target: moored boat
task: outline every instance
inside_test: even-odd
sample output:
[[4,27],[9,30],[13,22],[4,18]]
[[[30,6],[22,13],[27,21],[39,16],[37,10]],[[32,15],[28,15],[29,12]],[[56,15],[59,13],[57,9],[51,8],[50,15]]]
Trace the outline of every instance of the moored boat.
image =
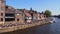
[[55,18],[50,18],[52,19],[48,22],[51,23],[56,23]]

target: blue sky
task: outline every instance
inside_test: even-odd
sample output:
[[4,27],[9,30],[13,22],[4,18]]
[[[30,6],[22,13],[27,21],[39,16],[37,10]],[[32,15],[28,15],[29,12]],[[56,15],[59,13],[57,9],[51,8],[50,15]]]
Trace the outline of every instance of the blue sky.
[[29,9],[32,7],[33,9],[38,11],[39,12],[45,11],[46,9],[51,11],[52,13],[52,15],[56,15],[60,14],[60,0],[6,0],[6,5],[13,6],[11,7],[22,9],[24,8]]

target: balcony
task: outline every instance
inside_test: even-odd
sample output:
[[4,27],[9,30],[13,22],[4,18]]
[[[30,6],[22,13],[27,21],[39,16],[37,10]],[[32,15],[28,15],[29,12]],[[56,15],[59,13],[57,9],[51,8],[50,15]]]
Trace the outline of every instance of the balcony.
[[5,16],[5,18],[15,18],[15,14],[11,13],[6,13]]
[[24,19],[32,19],[32,17],[27,17]]
[[5,16],[5,21],[15,21],[15,17],[13,16]]
[[5,16],[5,21],[15,21],[15,14],[11,13],[6,13]]
[[5,18],[14,18],[16,17],[5,16]]

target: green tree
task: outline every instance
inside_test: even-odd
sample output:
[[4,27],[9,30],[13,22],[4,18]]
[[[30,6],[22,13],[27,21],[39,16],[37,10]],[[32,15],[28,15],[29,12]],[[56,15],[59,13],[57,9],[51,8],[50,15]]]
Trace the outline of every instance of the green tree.
[[51,11],[49,10],[45,10],[45,13],[46,17],[50,17],[51,15]]

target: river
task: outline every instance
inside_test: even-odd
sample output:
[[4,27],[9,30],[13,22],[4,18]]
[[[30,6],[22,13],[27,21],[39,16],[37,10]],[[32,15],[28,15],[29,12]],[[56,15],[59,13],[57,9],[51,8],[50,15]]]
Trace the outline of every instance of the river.
[[0,34],[60,34],[60,19],[58,18],[56,18],[56,23],[43,25],[44,26],[38,26],[30,28],[27,29],[14,31],[14,32],[2,33]]

